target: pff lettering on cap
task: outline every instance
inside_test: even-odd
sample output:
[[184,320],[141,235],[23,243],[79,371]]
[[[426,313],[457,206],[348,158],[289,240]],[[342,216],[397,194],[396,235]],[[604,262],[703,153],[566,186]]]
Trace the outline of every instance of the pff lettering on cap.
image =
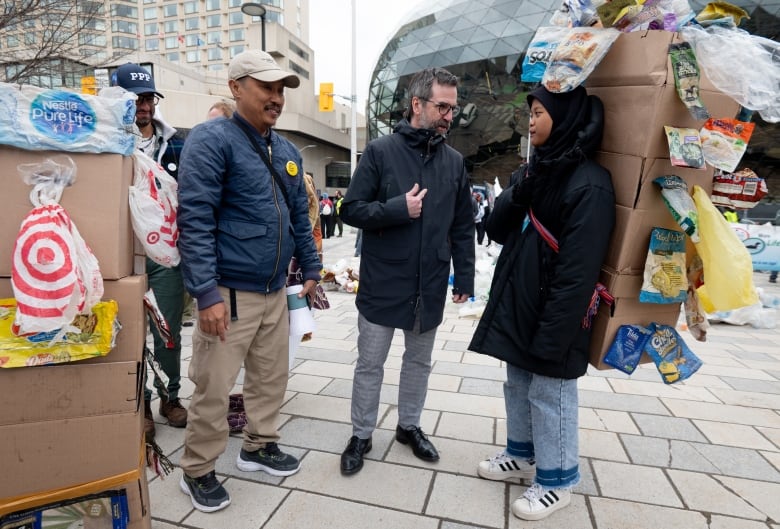
[[154,80],[150,72],[136,63],[127,63],[117,68],[112,76],[111,83],[114,86],[120,86],[126,90],[140,95],[141,94],[153,93],[159,97],[164,98],[163,94],[156,91]]
[[282,70],[270,54],[259,50],[247,50],[235,56],[231,61],[228,68],[228,75],[229,79],[236,80],[249,76],[260,81],[269,82],[283,81],[284,85],[289,88],[297,88],[300,84],[300,78],[295,74]]

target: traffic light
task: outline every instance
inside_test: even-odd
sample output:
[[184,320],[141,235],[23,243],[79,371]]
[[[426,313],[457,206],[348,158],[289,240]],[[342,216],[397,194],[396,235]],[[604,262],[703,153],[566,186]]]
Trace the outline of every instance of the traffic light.
[[320,83],[319,88],[319,97],[318,104],[320,112],[332,112],[335,110],[334,103],[333,91],[334,83]]

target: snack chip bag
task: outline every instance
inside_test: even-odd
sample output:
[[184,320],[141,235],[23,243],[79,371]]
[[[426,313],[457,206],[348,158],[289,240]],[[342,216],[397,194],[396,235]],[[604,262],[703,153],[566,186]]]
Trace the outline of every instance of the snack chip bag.
[[734,172],[745,152],[756,123],[742,122],[731,118],[711,119],[707,120],[700,131],[700,137],[704,158],[711,165],[726,172]]
[[669,147],[671,165],[701,169],[705,168],[705,163],[698,131],[694,129],[686,128],[679,128],[668,126],[664,126],[668,141]]
[[645,346],[644,350],[654,361],[664,383],[670,384],[687,379],[701,367],[702,361],[690,350],[681,337],[673,327],[666,325],[656,325]]
[[667,303],[679,303],[686,300],[688,285],[686,270],[685,237],[684,233],[657,227],[652,230],[647,258],[644,271],[644,278],[639,297],[639,302],[664,304]]
[[542,80],[542,84],[551,92],[558,93],[563,93],[571,91],[583,83],[596,67],[620,34],[617,30],[610,28],[575,27],[570,29],[568,34],[554,50]]
[[633,373],[638,365],[647,342],[652,335],[655,327],[655,323],[651,323],[649,327],[645,327],[636,325],[621,325],[617,332],[613,342],[604,358],[605,363],[629,375]]
[[696,206],[692,198],[688,193],[687,185],[683,179],[676,175],[664,175],[653,180],[654,183],[660,186],[663,199],[674,219],[691,238],[693,242],[699,242],[698,225],[698,215]]

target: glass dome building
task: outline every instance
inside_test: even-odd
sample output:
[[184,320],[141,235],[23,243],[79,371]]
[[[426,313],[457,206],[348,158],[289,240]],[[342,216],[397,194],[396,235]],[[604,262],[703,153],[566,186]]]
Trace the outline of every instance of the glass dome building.
[[[473,183],[492,182],[497,175],[504,186],[511,173],[526,155],[529,116],[525,96],[534,86],[520,81],[522,60],[528,45],[539,27],[549,25],[551,15],[561,4],[561,0],[439,0],[427,3],[408,15],[380,55],[371,77],[366,114],[369,140],[390,133],[408,105],[407,88],[412,75],[426,67],[444,67],[460,78],[459,103],[462,110],[453,120],[448,143],[464,155]],[[769,181],[778,168],[780,157],[780,126],[766,123],[756,116],[757,127],[744,160],[761,176]],[[752,17],[740,26],[753,34],[778,40],[780,0],[732,0]],[[689,2],[694,12],[699,12],[708,2],[696,0]],[[780,188],[780,175],[772,183]]]

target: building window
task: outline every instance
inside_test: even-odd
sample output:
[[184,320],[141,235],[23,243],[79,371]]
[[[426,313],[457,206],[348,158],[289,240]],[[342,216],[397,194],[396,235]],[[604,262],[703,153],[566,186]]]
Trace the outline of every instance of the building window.
[[159,49],[159,39],[155,38],[150,38],[152,39],[146,39],[145,42],[145,47],[146,51],[158,51]]
[[185,36],[186,44],[189,47],[198,45],[199,36],[194,34],[189,34]]
[[239,7],[244,3],[243,0],[229,0],[228,3],[228,7],[231,8]]
[[179,44],[178,38],[175,36],[171,36],[173,37],[166,37],[165,40],[165,48],[168,49],[174,49],[178,48]]
[[195,1],[187,1],[189,2],[184,2],[183,6],[184,12],[185,15],[190,14],[197,13],[198,9],[197,2]]
[[[244,14],[240,11],[234,11],[229,14],[229,24],[231,25],[242,24],[244,20]],[[252,17],[253,22],[255,19],[260,17]]]
[[195,30],[199,28],[199,18],[197,17],[192,17],[190,18],[185,18],[185,30]]
[[170,52],[172,53],[168,53],[166,57],[168,61],[175,62],[179,62],[179,53],[177,52]]
[[330,162],[325,168],[326,175],[325,182],[325,186],[329,188],[345,188],[349,187],[350,179],[350,171],[351,167],[350,162]]
[[189,63],[195,63],[200,62],[200,52],[197,50],[193,50],[191,51],[187,51],[186,54],[186,61]]
[[24,44],[28,46],[34,45],[37,41],[36,37],[36,33],[33,31],[29,31],[24,33]]
[[164,22],[164,29],[165,33],[179,32],[178,31],[178,21],[174,20],[172,21],[168,21]]
[[119,4],[112,4],[111,9],[111,17],[121,17],[137,19],[138,17],[138,12],[137,7]]
[[123,20],[113,20],[111,24],[112,26],[112,31],[115,33],[124,33],[132,35],[136,35],[138,30],[137,23]]
[[157,23],[148,23],[150,24],[145,24],[144,29],[144,35],[147,36],[153,35],[157,35],[158,31],[159,31],[159,27]]
[[158,18],[157,17],[157,8],[155,7],[148,7],[143,9],[143,15],[145,20],[154,19]]
[[221,0],[206,0],[206,10],[208,11],[217,10],[221,9]]
[[309,61],[309,54],[303,49],[294,42],[289,40],[289,47],[291,51],[302,58],[306,61]]
[[245,31],[242,27],[241,29],[233,29],[229,31],[229,42],[244,41],[245,39]]
[[276,23],[284,27],[284,18],[283,13],[269,10],[266,14],[266,21]]
[[309,78],[309,72],[291,60],[288,60],[289,64],[290,70],[307,79]]
[[206,40],[208,44],[217,44],[221,43],[222,37],[222,32],[220,31],[211,31],[206,33]]
[[19,45],[19,41],[18,36],[14,35],[10,35],[6,37],[6,47],[15,47]]
[[163,13],[164,17],[168,17],[177,16],[177,4],[167,4],[163,6]]
[[229,55],[231,59],[233,58],[240,53],[244,51],[245,47],[244,45],[234,45],[236,46],[231,46],[229,49]]
[[112,44],[113,48],[118,49],[129,49],[133,50],[138,49],[138,39],[129,37],[118,36],[114,36],[112,39]]
[[217,47],[213,47],[208,49],[208,60],[211,61],[220,61],[223,59],[222,54],[222,50]]
[[216,27],[220,27],[221,25],[221,15],[219,14],[216,14],[212,15],[208,15],[206,18],[206,26],[209,28]]
[[79,44],[82,45],[103,46],[107,46],[107,38],[105,34],[101,34],[89,33],[84,32],[79,34]]
[[210,71],[220,71],[224,69],[224,65],[220,63],[216,63],[218,64],[210,64],[207,66],[207,70]]

